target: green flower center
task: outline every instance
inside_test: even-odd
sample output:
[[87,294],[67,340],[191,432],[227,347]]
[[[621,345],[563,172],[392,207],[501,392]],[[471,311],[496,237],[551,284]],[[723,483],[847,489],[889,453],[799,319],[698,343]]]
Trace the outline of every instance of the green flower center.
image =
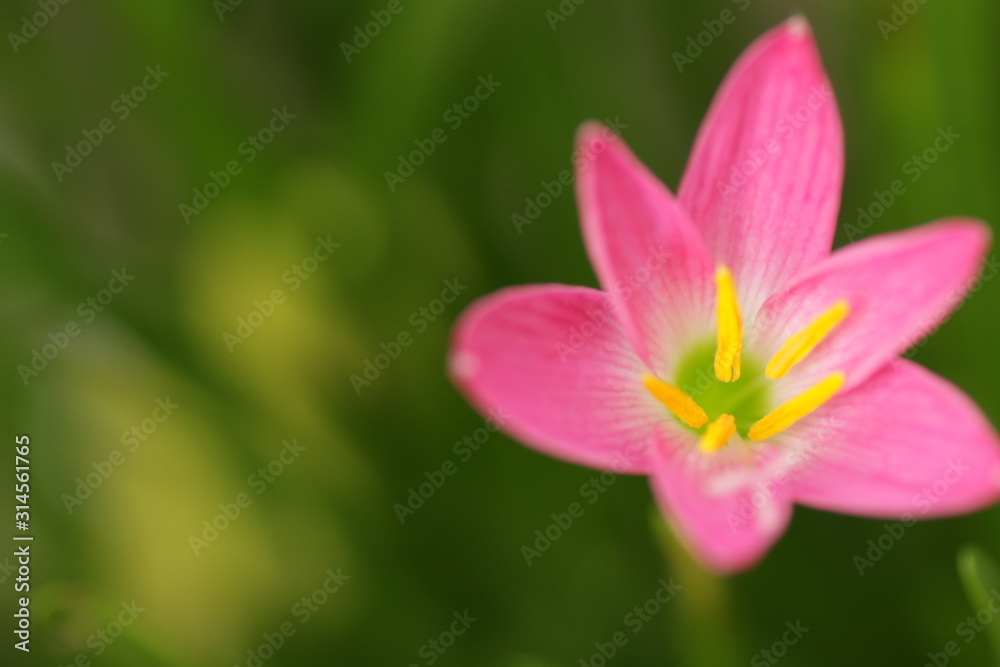
[[842,298],[816,314],[804,328],[791,336],[765,365],[748,353],[744,355],[742,318],[733,277],[728,268],[721,266],[716,271],[716,311],[717,333],[715,341],[707,340],[694,346],[681,358],[672,383],[647,373],[642,376],[642,383],[655,398],[664,404],[682,425],[699,434],[699,448],[709,455],[725,447],[736,433],[754,442],[762,442],[783,431],[830,400],[845,384],[844,372],[836,371],[777,407],[773,407],[770,380],[777,380],[810,354],[850,313],[849,303]]
[[[690,397],[703,408],[711,421],[724,414],[733,415],[738,432],[745,437],[751,426],[774,408],[771,396],[771,386],[764,374],[764,366],[745,350],[742,357],[742,367],[739,379],[731,382],[724,382],[718,379],[713,370],[717,347],[715,340],[707,340],[696,345],[683,355],[675,372],[672,384]],[[679,419],[680,423],[693,432],[701,430],[692,428]]]

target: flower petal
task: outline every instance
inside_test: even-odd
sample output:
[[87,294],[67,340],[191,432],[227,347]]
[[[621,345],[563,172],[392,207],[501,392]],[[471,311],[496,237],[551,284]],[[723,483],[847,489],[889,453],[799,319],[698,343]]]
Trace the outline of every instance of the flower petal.
[[795,394],[833,372],[842,371],[847,375],[843,393],[865,381],[874,372],[933,331],[955,308],[975,282],[976,276],[990,239],[988,228],[974,220],[951,220],[896,233],[876,236],[841,249],[770,298],[762,309],[754,330],[760,331],[759,348],[764,355],[772,355],[782,343],[843,298],[850,309],[845,319],[780,381],[782,396]]
[[482,299],[464,312],[455,328],[449,364],[453,378],[474,405],[485,414],[504,415],[502,429],[550,456],[595,468],[634,473],[647,473],[646,453],[651,432],[657,420],[669,418],[665,410],[642,385],[642,375],[647,372],[619,326],[609,297],[594,289],[556,285],[539,285],[506,289]]
[[765,299],[800,271],[829,253],[836,225],[843,174],[843,139],[841,121],[831,86],[824,71],[812,34],[804,19],[796,17],[762,36],[742,55],[723,82],[700,129],[679,190],[679,200],[698,226],[715,261],[729,267],[734,275],[746,318],[752,319]]
[[901,359],[898,364],[888,365],[855,390],[838,397],[788,430],[785,445],[802,447],[804,463],[793,481],[797,502],[826,510],[895,519],[907,513],[917,518],[963,513],[979,509],[1000,499],[1000,439],[973,401],[951,383],[914,363]]
[[670,192],[638,160],[611,131],[595,123],[582,126],[578,136],[577,192],[584,238],[591,261],[601,285],[615,299],[622,323],[640,357],[663,377],[668,378],[678,350],[690,341],[691,335],[705,335],[710,332],[714,287],[711,261],[697,232]]
[[748,568],[757,563],[783,533],[792,517],[791,487],[783,477],[776,477],[768,461],[777,461],[777,453],[773,451],[756,465],[736,465],[720,467],[711,459],[685,448],[664,444],[653,448],[655,471],[652,476],[653,491],[664,513],[680,538],[703,563],[718,573],[728,573]]

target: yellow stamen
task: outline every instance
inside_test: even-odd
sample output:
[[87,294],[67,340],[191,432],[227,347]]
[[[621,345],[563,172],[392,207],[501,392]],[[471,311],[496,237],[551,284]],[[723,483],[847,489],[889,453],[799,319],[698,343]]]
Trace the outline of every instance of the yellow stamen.
[[742,324],[739,305],[732,276],[727,267],[721,265],[716,272],[717,300],[716,312],[717,316],[717,349],[714,361],[714,370],[718,379],[724,382],[736,381],[740,376],[742,343]]
[[699,444],[702,451],[708,453],[715,453],[724,446],[734,434],[736,430],[735,420],[733,416],[728,414],[723,414],[708,425],[705,431],[701,436]]
[[708,417],[704,410],[689,396],[684,392],[652,375],[646,374],[642,377],[644,386],[676,416],[687,425],[693,428],[699,428],[708,422]]
[[801,331],[790,337],[779,351],[775,353],[767,365],[765,372],[766,377],[770,379],[777,379],[783,376],[795,365],[801,361],[835,328],[845,319],[849,312],[849,307],[847,301],[841,300],[817,317]]
[[756,442],[765,440],[783,431],[800,419],[814,411],[833,397],[841,388],[845,381],[845,375],[841,372],[837,372],[830,375],[806,391],[782,404],[752,425],[748,433],[749,439]]

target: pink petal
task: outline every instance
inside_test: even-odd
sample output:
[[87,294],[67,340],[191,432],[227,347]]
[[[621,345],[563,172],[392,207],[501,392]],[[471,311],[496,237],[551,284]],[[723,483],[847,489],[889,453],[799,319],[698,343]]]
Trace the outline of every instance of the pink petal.
[[671,194],[638,160],[611,131],[592,123],[582,127],[578,135],[577,192],[585,243],[593,266],[602,286],[615,299],[623,325],[640,357],[663,376],[668,378],[677,351],[694,335],[704,335],[711,330],[711,309],[714,297],[711,262],[698,234]]
[[781,381],[785,394],[795,394],[833,371],[842,371],[848,376],[844,391],[859,384],[886,363],[932,332],[956,307],[973,284],[990,239],[989,229],[977,221],[951,220],[896,233],[877,236],[843,248],[767,300],[755,329],[766,332],[761,337],[760,344],[765,360],[789,338],[841,298],[847,301],[851,312],[842,323]]
[[649,468],[646,459],[649,437],[657,420],[672,418],[642,385],[642,375],[647,372],[618,324],[610,297],[594,289],[553,285],[512,287],[481,299],[463,313],[454,331],[449,365],[455,382],[483,414],[501,414],[505,431],[545,453],[578,464],[620,472],[645,473]]
[[752,319],[763,301],[794,275],[829,253],[836,224],[843,173],[843,137],[838,108],[809,27],[797,16],[760,37],[737,61],[720,88],[701,127],[679,190],[679,199],[700,229],[714,260],[729,267],[734,275],[746,318]]
[[719,573],[728,573],[748,568],[757,563],[786,529],[791,515],[791,486],[788,479],[771,466],[769,462],[778,460],[775,452],[769,452],[758,465],[733,463],[724,467],[694,449],[693,441],[688,447],[672,447],[666,444],[653,448],[655,471],[652,477],[653,491],[663,511],[681,540],[706,566]]
[[1000,500],[1000,443],[994,430],[975,404],[953,384],[911,362],[900,360],[899,364],[886,366],[856,390],[838,397],[788,430],[788,438],[803,448],[804,467],[795,481],[796,501],[826,510],[897,519],[906,513],[918,518],[939,516],[974,511]]

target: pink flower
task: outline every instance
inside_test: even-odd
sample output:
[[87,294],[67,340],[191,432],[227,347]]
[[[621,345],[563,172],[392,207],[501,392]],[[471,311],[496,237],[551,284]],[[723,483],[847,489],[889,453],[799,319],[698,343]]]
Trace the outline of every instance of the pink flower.
[[593,123],[580,129],[576,186],[586,248],[603,289],[546,284],[508,288],[478,301],[462,315],[454,333],[449,367],[457,385],[482,412],[499,407],[509,414],[504,430],[548,455],[595,468],[650,476],[655,498],[682,541],[710,568],[725,573],[754,565],[787,527],[793,502],[821,509],[877,517],[937,517],[976,510],[1000,498],[1000,449],[995,431],[972,401],[947,381],[898,356],[943,321],[974,283],[991,236],[977,220],[952,219],[865,240],[831,253],[843,172],[842,128],[836,104],[808,25],[795,17],[762,37],[743,54],[723,83],[700,130],[677,196],[668,191],[610,131]]

